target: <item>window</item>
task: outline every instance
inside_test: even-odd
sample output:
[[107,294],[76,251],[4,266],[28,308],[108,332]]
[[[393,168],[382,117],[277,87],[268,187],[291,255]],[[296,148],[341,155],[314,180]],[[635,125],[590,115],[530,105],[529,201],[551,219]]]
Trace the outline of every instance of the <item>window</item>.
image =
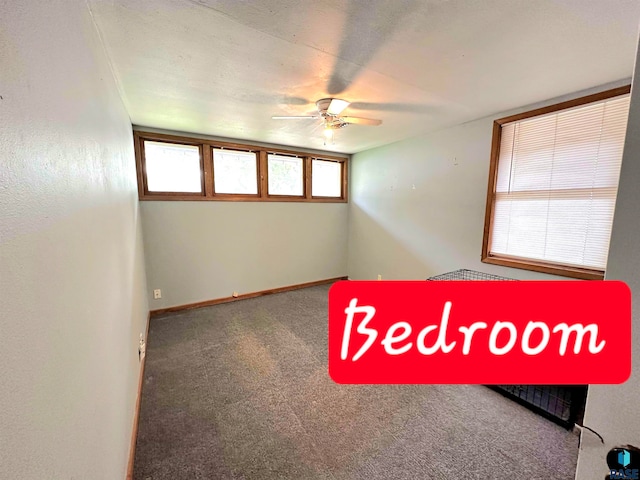
[[218,194],[243,194],[258,195],[257,160],[256,153],[233,150],[217,149],[213,148],[213,167],[215,172],[214,179],[214,192]]
[[146,188],[148,192],[159,192],[202,193],[202,181],[200,148],[197,146],[149,141],[144,141],[146,181]]
[[341,197],[342,183],[342,177],[341,166],[338,162],[316,159],[312,159],[312,197]]
[[304,196],[303,185],[303,161],[301,158],[285,156],[274,154],[268,154],[268,195],[298,196]]
[[264,147],[255,145],[156,133],[133,130],[139,193],[139,200],[206,201],[328,202],[347,202],[348,156],[324,155],[319,157],[315,154],[278,147]]
[[494,123],[494,135],[482,260],[491,263],[586,279],[603,279],[606,265],[629,108],[628,86],[499,120]]

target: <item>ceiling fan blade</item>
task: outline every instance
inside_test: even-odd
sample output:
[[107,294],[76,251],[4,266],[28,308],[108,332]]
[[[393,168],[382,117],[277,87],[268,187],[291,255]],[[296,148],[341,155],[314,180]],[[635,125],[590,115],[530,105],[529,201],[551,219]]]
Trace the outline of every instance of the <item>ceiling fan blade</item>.
[[364,102],[353,102],[350,106],[351,109],[358,110],[379,111],[402,112],[422,114],[433,113],[436,107],[437,106],[432,105],[408,103],[394,102],[386,103]]
[[356,124],[373,126],[377,126],[382,124],[382,120],[356,117],[340,117],[345,122],[351,124]]
[[325,128],[323,124],[324,123],[318,122],[314,124],[313,124],[311,128],[310,134],[314,134],[318,133],[319,130]]
[[327,113],[331,115],[338,115],[350,105],[350,102],[341,99],[333,98],[330,103],[327,109]]
[[273,116],[270,118],[279,120],[296,119],[315,119],[322,118],[319,116]]

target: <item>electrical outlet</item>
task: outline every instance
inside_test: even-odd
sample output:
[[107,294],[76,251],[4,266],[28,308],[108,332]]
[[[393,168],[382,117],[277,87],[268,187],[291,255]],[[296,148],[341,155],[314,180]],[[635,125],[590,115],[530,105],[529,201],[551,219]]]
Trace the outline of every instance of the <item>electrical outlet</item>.
[[161,289],[154,289],[153,293],[154,297],[154,299],[160,299],[162,298]]
[[380,274],[377,275],[377,280],[380,281],[382,280],[382,275]]

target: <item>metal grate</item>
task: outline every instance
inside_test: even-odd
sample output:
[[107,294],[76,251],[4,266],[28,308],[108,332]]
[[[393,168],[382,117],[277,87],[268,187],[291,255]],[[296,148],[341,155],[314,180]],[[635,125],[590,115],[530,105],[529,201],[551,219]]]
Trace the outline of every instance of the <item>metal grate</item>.
[[569,421],[571,414],[572,393],[568,387],[556,386],[534,386],[512,385],[497,385],[494,387],[504,390],[519,399],[536,406],[547,412],[552,414],[564,421]]
[[480,281],[497,280],[517,281],[514,279],[508,278],[476,271],[465,269],[461,269],[435,276],[430,277],[426,280],[434,281],[473,280]]
[[[586,400],[587,386],[531,385],[496,385],[489,387],[546,417],[568,428],[572,426],[577,422],[581,423]],[[428,278],[429,281],[453,281],[460,280],[481,281],[503,280],[517,281],[513,279],[466,269],[457,270]]]

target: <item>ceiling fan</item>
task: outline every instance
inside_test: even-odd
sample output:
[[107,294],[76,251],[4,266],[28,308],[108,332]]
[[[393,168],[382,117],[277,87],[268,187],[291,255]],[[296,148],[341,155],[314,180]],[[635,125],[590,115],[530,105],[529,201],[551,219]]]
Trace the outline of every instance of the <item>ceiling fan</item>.
[[351,124],[365,125],[370,126],[377,126],[381,124],[382,120],[357,117],[343,116],[341,114],[350,104],[350,102],[342,99],[334,98],[324,98],[315,102],[318,110],[318,115],[292,116],[273,116],[272,119],[280,120],[301,119],[322,119],[324,128],[325,144],[327,140],[332,141],[334,131],[345,127]]

